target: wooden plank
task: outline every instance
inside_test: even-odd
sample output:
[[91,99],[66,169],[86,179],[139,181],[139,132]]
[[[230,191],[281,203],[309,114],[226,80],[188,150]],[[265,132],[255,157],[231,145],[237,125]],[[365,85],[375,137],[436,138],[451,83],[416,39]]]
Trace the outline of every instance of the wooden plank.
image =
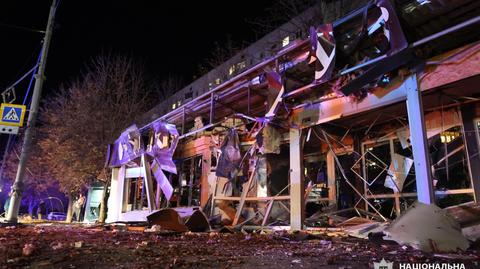
[[268,220],[273,206],[274,200],[270,200],[268,203],[262,223],[262,227],[266,226]]
[[232,225],[233,226],[237,225],[239,219],[245,203],[247,196],[249,190],[252,183],[253,179],[255,173],[254,172],[256,168],[258,159],[259,158],[255,159],[253,172],[250,174],[246,187],[243,188],[241,198],[240,197],[240,202],[234,219]]
[[290,213],[290,209],[282,202],[284,201],[279,201],[279,204],[289,213]]
[[210,173],[211,167],[211,152],[210,148],[205,148],[202,154],[202,171],[200,181],[200,203],[201,207],[205,206],[209,198],[210,187],[208,181],[208,177]]
[[330,149],[327,154],[327,178],[329,191],[328,193],[328,197],[330,205],[335,204],[337,203],[336,194],[336,181],[335,166],[335,162],[333,154],[334,154]]
[[[283,196],[257,197],[247,197],[246,196],[245,201],[268,201],[272,200],[276,201],[281,200],[289,200],[290,198],[290,196],[286,195],[287,196]],[[241,199],[241,197],[230,197],[220,196],[216,196],[212,199],[218,200],[233,201],[240,201]]]

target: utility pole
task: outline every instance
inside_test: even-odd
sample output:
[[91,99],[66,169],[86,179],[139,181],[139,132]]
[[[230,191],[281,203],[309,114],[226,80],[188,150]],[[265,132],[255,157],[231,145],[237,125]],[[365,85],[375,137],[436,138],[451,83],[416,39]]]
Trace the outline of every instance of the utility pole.
[[29,114],[26,126],[24,139],[19,163],[15,181],[13,187],[13,191],[8,211],[6,218],[6,222],[17,223],[17,219],[24,187],[24,178],[26,167],[31,149],[32,141],[38,110],[42,89],[43,83],[45,79],[44,73],[45,73],[46,62],[53,28],[54,20],[57,4],[57,0],[53,0],[50,9],[49,17],[43,44],[42,53],[38,70],[38,72],[35,76],[35,82],[32,100]]
[[8,135],[8,140],[5,148],[4,153],[2,160],[2,164],[0,168],[0,191],[2,191],[3,183],[3,173],[5,168],[8,155],[8,151],[12,142],[13,138],[13,135],[11,134]]

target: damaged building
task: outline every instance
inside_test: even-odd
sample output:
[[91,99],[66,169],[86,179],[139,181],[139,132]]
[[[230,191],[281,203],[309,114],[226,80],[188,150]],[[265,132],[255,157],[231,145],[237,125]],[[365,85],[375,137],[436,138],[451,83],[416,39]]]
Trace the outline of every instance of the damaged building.
[[367,4],[334,21],[312,26],[304,39],[300,34],[278,50],[225,79],[173,105],[167,100],[122,133],[116,142],[109,147],[107,166],[112,169],[107,222],[142,221],[161,209],[172,208],[182,219],[198,209],[215,224],[227,226],[248,225],[258,227],[285,226],[293,230],[332,225],[357,218],[382,222],[394,220],[408,210],[416,201],[445,208],[477,201],[480,196],[480,45],[479,41],[480,9],[476,1],[399,1],[377,0]]

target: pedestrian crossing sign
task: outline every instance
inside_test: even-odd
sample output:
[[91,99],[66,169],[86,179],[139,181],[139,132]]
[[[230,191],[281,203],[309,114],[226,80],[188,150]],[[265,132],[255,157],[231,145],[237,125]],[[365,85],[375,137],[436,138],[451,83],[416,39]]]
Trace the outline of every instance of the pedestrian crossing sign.
[[0,109],[1,114],[0,112],[1,117],[0,121],[0,125],[19,126],[20,128],[23,124],[25,114],[26,110],[26,106],[24,105],[11,104],[7,103],[2,103]]

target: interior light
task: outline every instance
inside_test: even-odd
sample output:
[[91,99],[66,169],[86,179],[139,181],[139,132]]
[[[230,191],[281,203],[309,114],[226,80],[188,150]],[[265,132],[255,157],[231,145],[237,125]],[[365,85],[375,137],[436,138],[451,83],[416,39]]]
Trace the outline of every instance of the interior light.
[[282,43],[282,47],[283,47],[287,46],[290,42],[290,38],[289,36],[285,36],[287,37],[283,38]]
[[431,3],[431,1],[429,0],[417,0],[417,2],[419,5],[423,5]]

